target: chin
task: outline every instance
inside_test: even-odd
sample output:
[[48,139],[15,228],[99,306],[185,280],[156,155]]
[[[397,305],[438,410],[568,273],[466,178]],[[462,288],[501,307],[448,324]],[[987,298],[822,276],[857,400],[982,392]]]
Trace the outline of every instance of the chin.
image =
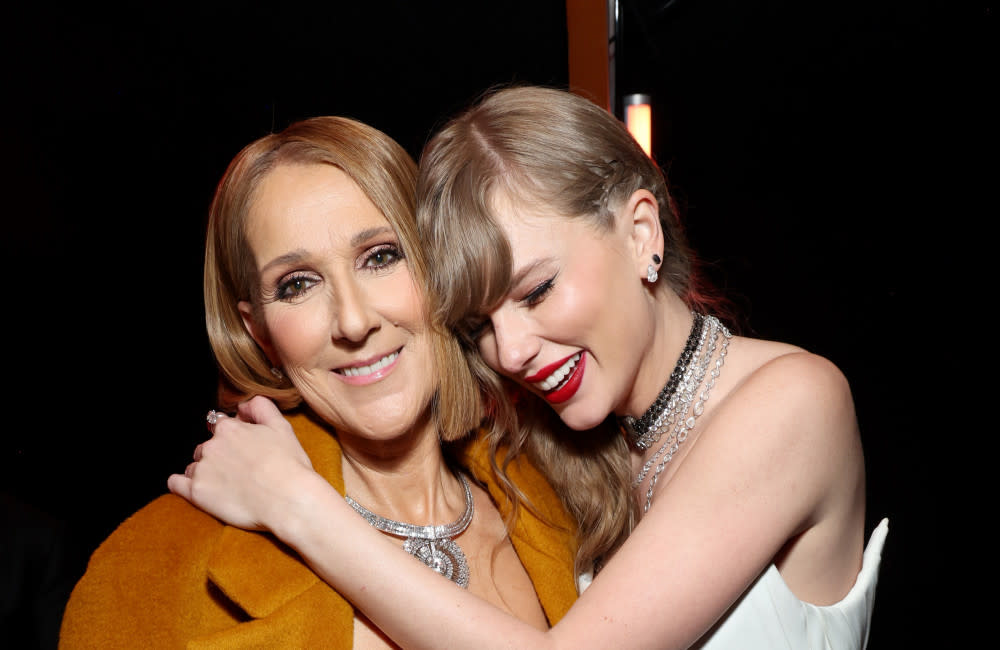
[[586,409],[568,408],[557,412],[559,416],[566,425],[572,429],[577,431],[581,431],[593,428],[598,426],[606,419],[609,412],[604,410],[591,408]]

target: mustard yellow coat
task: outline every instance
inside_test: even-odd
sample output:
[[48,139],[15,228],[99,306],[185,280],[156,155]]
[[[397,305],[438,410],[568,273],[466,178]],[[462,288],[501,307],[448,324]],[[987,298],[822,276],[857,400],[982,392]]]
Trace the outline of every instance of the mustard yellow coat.
[[[269,534],[250,532],[226,525],[169,493],[155,500],[120,525],[92,555],[86,572],[72,592],[62,623],[59,648],[352,648],[353,607],[309,569],[295,553]],[[560,620],[576,598],[573,567],[572,523],[553,491],[533,467],[523,464],[509,472],[543,516],[563,529],[549,526],[522,507],[510,538],[530,578],[551,625]],[[288,416],[315,470],[342,494],[341,453],[335,438],[306,414]],[[487,444],[477,439],[462,459],[470,473],[486,487],[502,515],[511,508],[489,467]]]

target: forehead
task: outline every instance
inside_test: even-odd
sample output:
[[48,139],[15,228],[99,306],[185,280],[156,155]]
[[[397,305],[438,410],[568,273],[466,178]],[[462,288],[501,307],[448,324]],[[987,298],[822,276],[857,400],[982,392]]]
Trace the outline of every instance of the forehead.
[[557,231],[562,223],[569,221],[543,201],[500,190],[492,192],[490,199],[490,207],[497,223],[510,239],[512,244],[515,239],[536,237],[544,233]]
[[256,191],[247,216],[247,235],[258,261],[293,250],[312,250],[331,246],[340,248],[350,246],[352,239],[358,232],[375,228],[390,227],[387,219],[348,175],[337,167],[324,164],[295,164],[283,163],[271,170],[262,180]]
[[600,234],[587,217],[571,217],[563,214],[544,201],[525,196],[517,196],[497,190],[490,198],[491,208],[498,225],[504,233],[510,245],[513,265],[515,269],[541,256],[546,256],[563,249],[571,248],[584,237],[592,239]]

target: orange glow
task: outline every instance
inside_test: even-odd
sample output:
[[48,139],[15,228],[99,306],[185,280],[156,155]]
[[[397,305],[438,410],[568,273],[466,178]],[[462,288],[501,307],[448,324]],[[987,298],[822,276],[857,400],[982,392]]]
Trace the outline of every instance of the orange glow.
[[651,109],[651,97],[646,94],[639,93],[623,96],[623,103],[625,110],[625,123],[627,128],[643,150],[647,156],[651,156],[652,145],[651,130],[652,126]]
[[647,103],[641,104],[631,104],[626,106],[625,118],[626,126],[629,131],[637,141],[647,156],[651,155],[651,106]]

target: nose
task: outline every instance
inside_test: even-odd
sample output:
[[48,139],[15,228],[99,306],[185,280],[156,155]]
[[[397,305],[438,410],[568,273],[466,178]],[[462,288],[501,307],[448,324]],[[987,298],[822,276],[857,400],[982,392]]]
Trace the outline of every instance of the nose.
[[539,338],[532,333],[529,325],[524,316],[515,310],[502,307],[492,315],[493,334],[496,348],[496,357],[500,372],[510,375],[517,375],[521,373],[529,362],[538,354],[540,346]]
[[373,307],[363,287],[352,281],[339,282],[336,288],[336,295],[333,301],[333,313],[331,319],[331,334],[334,339],[345,340],[356,343],[363,342],[370,333],[378,329],[380,325],[380,320],[377,312]]

